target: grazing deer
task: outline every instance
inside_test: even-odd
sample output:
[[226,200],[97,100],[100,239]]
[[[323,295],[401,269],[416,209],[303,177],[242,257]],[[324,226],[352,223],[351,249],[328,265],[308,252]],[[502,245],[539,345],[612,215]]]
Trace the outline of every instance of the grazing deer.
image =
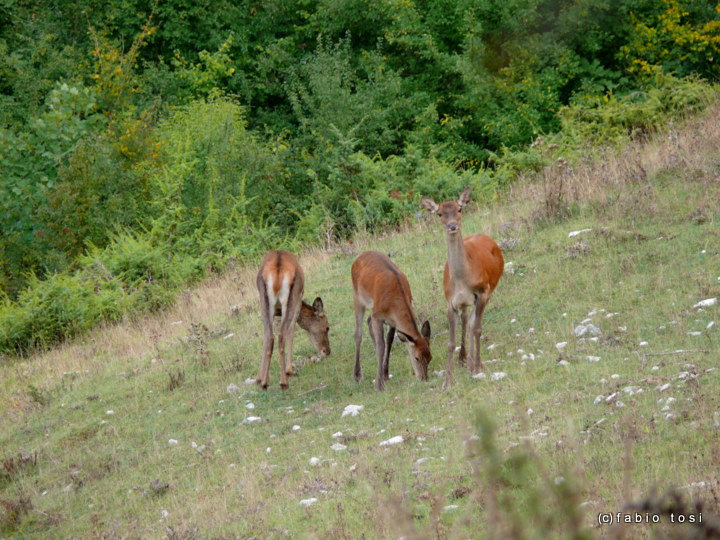
[[321,358],[330,354],[330,349],[328,335],[329,327],[321,298],[316,298],[311,306],[302,300],[304,289],[304,275],[296,257],[289,251],[280,250],[268,252],[263,259],[256,281],[259,294],[264,327],[264,343],[263,354],[256,382],[264,389],[268,388],[270,363],[274,346],[273,319],[276,315],[281,317],[278,341],[280,352],[280,386],[284,391],[288,388],[287,377],[292,374],[292,347],[296,322],[306,332]]
[[[407,278],[388,257],[378,252],[368,251],[360,255],[352,265],[352,279],[354,291],[354,307],[356,323],[355,336],[355,362],[354,375],[357,382],[361,381],[360,349],[362,338],[362,327],[365,310],[371,308],[372,313],[368,320],[370,334],[374,342],[378,361],[378,369],[375,384],[376,390],[383,391],[385,380],[389,378],[389,359],[392,343],[396,333],[401,341],[406,342],[414,371],[419,380],[428,380],[428,365],[432,358],[429,343],[431,331],[429,321],[424,322],[421,332],[418,329],[412,307],[412,296]],[[389,326],[387,340],[383,337],[384,323]]]
[[468,320],[466,308],[473,307],[470,319],[471,330],[469,371],[474,374],[484,369],[480,354],[480,342],[483,312],[503,272],[504,262],[500,248],[489,236],[478,234],[473,234],[463,239],[460,230],[462,209],[470,202],[471,191],[469,187],[462,192],[457,201],[449,201],[438,204],[428,197],[422,197],[421,204],[428,212],[437,214],[445,227],[448,247],[448,260],[445,266],[443,283],[445,296],[448,302],[449,338],[449,357],[445,382],[445,388],[452,383],[452,365],[456,340],[455,332],[458,316],[461,321],[461,344],[459,358],[460,364],[464,364],[466,359],[465,339]]

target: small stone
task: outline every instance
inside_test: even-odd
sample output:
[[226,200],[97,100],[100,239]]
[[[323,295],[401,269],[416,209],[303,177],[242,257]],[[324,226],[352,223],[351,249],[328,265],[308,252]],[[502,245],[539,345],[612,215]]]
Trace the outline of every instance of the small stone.
[[302,428],[298,425],[293,425],[292,427],[292,431],[297,431],[301,429]]
[[321,461],[320,458],[316,457],[311,457],[309,461],[309,465],[314,467],[318,465],[320,462]]
[[347,449],[347,446],[343,444],[339,443],[335,443],[330,447],[333,451],[340,452],[338,451],[343,451]]
[[639,344],[639,346],[644,347],[648,346],[650,344],[646,341],[641,341]]
[[343,437],[343,433],[341,432],[337,432],[333,434],[330,436],[333,438],[341,438]]
[[318,499],[314,497],[310,497],[312,498],[304,499],[300,500],[299,504],[304,507],[308,507],[314,504],[318,501]]
[[243,424],[249,424],[256,423],[261,421],[263,420],[259,417],[255,416],[248,416],[243,422]]
[[695,304],[693,307],[696,308],[711,307],[717,305],[718,301],[717,297],[713,297],[715,298],[709,298],[701,301]]
[[586,356],[586,360],[589,362],[599,362],[601,359],[602,358],[598,356],[594,356],[590,355],[591,356]]
[[404,442],[404,440],[402,436],[398,435],[386,440],[379,443],[380,446],[389,446],[399,444],[403,442]]
[[561,350],[565,349],[568,343],[569,342],[564,341],[562,342],[556,343],[555,347],[559,350]]
[[341,417],[350,416],[358,416],[360,412],[364,409],[364,405],[352,405],[352,404],[346,406],[343,411]]
[[491,380],[496,381],[498,381],[507,377],[507,373],[503,372],[494,372],[491,376]]
[[179,444],[178,440],[172,438],[168,440],[168,445],[171,446],[175,446]]

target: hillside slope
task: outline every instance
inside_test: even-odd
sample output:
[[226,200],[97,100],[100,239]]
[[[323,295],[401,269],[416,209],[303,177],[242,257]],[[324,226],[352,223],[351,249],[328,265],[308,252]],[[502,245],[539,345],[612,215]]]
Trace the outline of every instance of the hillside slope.
[[[86,339],[32,358],[5,362],[0,368],[0,449],[0,536],[55,537],[128,536],[186,538],[197,537],[521,537],[617,534],[619,529],[597,529],[598,513],[615,512],[631,501],[655,504],[649,497],[677,486],[684,500],[703,501],[704,524],[720,513],[716,464],[720,461],[719,306],[694,307],[699,301],[720,296],[720,108],[680,129],[589,164],[561,165],[515,190],[507,201],[478,209],[464,218],[463,233],[487,232],[504,246],[506,270],[485,314],[483,356],[488,378],[477,380],[458,368],[453,389],[442,393],[440,375],[425,383],[414,379],[404,347],[396,343],[391,360],[392,379],[382,394],[373,390],[374,355],[366,329],[363,350],[364,381],[352,381],[353,323],[350,265],[366,248],[387,252],[408,276],[420,318],[432,321],[433,372],[445,369],[447,335],[441,271],[446,257],[444,235],[437,223],[420,216],[399,233],[360,238],[331,252],[303,254],[307,299],[322,295],[331,325],[332,355],[316,364],[308,338],[298,330],[295,348],[297,372],[286,393],[278,390],[278,359],[273,359],[270,388],[266,393],[243,381],[256,375],[262,332],[252,268],[244,268],[191,289],[165,314],[98,330]],[[662,515],[663,525],[634,524],[625,531],[629,537],[646,537],[654,530],[677,535],[691,531]],[[601,330],[596,340],[575,338],[577,327],[591,322]],[[348,403],[365,406],[358,416],[341,416]],[[404,442],[384,447],[379,443],[400,435]]]

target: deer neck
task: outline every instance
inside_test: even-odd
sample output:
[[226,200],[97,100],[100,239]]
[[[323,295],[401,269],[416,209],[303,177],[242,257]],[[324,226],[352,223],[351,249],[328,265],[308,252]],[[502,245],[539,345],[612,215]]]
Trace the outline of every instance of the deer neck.
[[451,234],[447,234],[448,250],[448,262],[450,275],[454,283],[467,283],[466,254],[462,235],[460,230],[458,229],[457,233]]
[[312,317],[313,313],[313,308],[308,304],[304,301],[302,301],[300,312],[297,321],[298,326],[304,330],[309,331],[309,322]]

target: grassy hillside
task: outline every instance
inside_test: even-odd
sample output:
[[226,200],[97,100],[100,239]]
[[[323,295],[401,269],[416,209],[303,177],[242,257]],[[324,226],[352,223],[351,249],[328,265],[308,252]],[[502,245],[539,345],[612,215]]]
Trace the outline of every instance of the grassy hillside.
[[[509,194],[508,200],[464,216],[463,233],[487,232],[504,246],[506,271],[485,314],[483,352],[487,379],[473,379],[457,368],[455,386],[443,393],[441,375],[424,384],[414,379],[406,352],[396,342],[390,368],[393,377],[382,394],[373,391],[374,354],[365,328],[363,382],[352,381],[353,325],[350,267],[358,253],[370,248],[389,253],[408,276],[419,316],[432,322],[433,371],[444,370],[448,337],[441,274],[447,251],[440,225],[421,214],[399,233],[363,238],[328,252],[303,254],[307,298],[322,295],[331,324],[332,356],[314,363],[309,339],[298,330],[295,353],[299,373],[286,393],[278,390],[278,359],[273,359],[269,392],[244,382],[255,377],[263,337],[252,268],[243,268],[187,291],[171,310],[157,316],[97,330],[86,339],[28,359],[4,361],[0,369],[0,460],[0,536],[55,537],[305,537],[314,538],[621,537],[689,534],[694,530],[661,517],[662,525],[598,526],[598,515],[636,503],[651,512],[683,511],[682,504],[701,503],[704,527],[720,512],[717,464],[720,460],[720,334],[720,307],[693,308],[699,301],[720,296],[720,107],[688,125],[643,144],[572,168],[563,162]],[[575,328],[588,319],[602,331],[596,340],[575,338]],[[348,403],[365,406],[357,417],[341,417]],[[399,434],[405,442],[387,447],[379,444]],[[678,501],[662,496],[677,487]],[[569,238],[570,231],[590,230]]]

